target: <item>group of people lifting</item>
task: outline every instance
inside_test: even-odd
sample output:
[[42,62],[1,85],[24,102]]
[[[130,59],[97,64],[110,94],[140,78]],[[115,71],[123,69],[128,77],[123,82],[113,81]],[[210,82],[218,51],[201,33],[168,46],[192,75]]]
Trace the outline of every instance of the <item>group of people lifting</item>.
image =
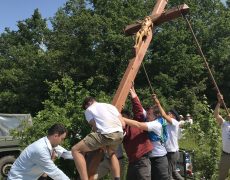
[[[97,102],[93,97],[84,98],[83,107],[85,111],[85,118],[92,127],[92,132],[77,144],[72,147],[72,151],[68,151],[59,145],[65,139],[67,131],[64,126],[60,124],[55,124],[48,129],[48,135],[36,141],[27,147],[21,154],[14,163],[8,175],[8,180],[27,180],[37,179],[44,173],[55,180],[70,180],[53,162],[53,152],[56,156],[68,159],[74,159],[75,164],[81,180],[90,180],[99,178],[106,174],[107,170],[111,171],[114,180],[122,179],[120,173],[125,171],[120,162],[123,156],[121,144],[123,144],[128,160],[128,165],[125,179],[130,180],[163,180],[184,179],[176,170],[176,164],[179,157],[178,132],[180,124],[178,122],[180,118],[176,110],[172,109],[166,113],[156,95],[152,94],[153,106],[144,109],[135,91],[133,86],[130,91],[133,115],[126,111],[119,112],[116,107],[110,104]],[[218,93],[218,103],[214,111],[214,115],[222,130],[223,148],[219,169],[219,180],[223,180],[227,177],[230,166],[230,122],[223,119],[219,114],[220,105],[223,100],[223,96]]]

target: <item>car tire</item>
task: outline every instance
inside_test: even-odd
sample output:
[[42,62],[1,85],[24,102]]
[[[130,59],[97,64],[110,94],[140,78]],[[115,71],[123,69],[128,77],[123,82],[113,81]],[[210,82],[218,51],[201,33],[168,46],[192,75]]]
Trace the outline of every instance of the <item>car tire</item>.
[[11,167],[16,159],[14,156],[5,156],[1,158],[0,159],[0,179],[6,177],[7,177],[7,175]]

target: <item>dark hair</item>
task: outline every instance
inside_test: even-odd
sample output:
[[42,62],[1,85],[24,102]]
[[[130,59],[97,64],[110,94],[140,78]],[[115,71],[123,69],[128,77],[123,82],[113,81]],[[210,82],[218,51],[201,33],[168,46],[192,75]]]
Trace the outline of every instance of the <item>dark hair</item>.
[[179,121],[180,119],[180,117],[178,113],[175,109],[171,109],[169,112],[173,114],[176,120]]
[[82,108],[85,110],[88,108],[85,106],[89,106],[93,101],[94,103],[95,99],[94,97],[86,97],[83,102],[82,104]]
[[48,136],[55,135],[53,134],[58,134],[59,136],[67,132],[67,130],[64,125],[57,123],[53,125],[48,129]]
[[144,110],[149,111],[151,109],[153,109],[153,106],[148,106],[144,108],[146,109]]
[[156,117],[161,116],[160,110],[159,109],[157,105],[153,105],[155,106],[150,106],[146,107],[145,111],[146,109],[146,111],[153,110],[153,113]]
[[124,116],[125,118],[125,114],[128,118],[131,118],[131,114],[129,110],[125,109],[122,109],[121,113],[123,117]]

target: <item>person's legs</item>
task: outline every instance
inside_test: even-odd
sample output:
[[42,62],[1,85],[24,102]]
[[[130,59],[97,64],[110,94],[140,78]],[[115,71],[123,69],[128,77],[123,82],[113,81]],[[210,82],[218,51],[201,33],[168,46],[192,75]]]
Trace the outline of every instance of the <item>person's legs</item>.
[[150,158],[151,162],[151,180],[167,180],[169,179],[168,168],[168,160],[166,156],[162,156],[164,157],[156,157]]
[[103,134],[103,136],[104,144],[106,145],[106,149],[109,157],[110,157],[111,163],[111,169],[114,179],[116,180],[120,179],[120,167],[118,159],[115,153],[117,148],[118,148],[118,145],[122,143],[123,137],[123,133],[121,132],[116,132],[108,134]]
[[151,163],[149,157],[145,156],[143,157],[142,157],[135,163],[134,170],[136,172],[136,176],[138,180],[151,180]]
[[179,151],[178,151],[176,152],[175,152],[172,159],[173,159],[174,163],[172,169],[172,175],[175,180],[184,180],[184,178],[177,172],[176,168],[177,162],[179,159]]
[[111,166],[110,159],[109,159],[105,157],[104,158],[104,159],[100,164],[97,170],[97,174],[95,175],[95,179],[100,179],[104,177],[111,172]]
[[173,169],[174,159],[173,155],[174,157],[174,153],[170,152],[167,153],[168,164],[169,178],[171,180],[173,180],[173,174],[172,176]]
[[219,176],[218,180],[225,180],[227,178],[230,167],[230,155],[228,154],[226,154],[222,152],[220,161],[219,166]]
[[100,174],[96,172],[98,172],[101,165],[103,161],[101,163],[101,161],[103,158],[104,154],[103,150],[100,149],[92,152],[87,153],[87,158],[86,156],[87,162],[87,168],[89,179],[90,180],[94,180],[98,178],[96,177],[101,178],[97,175]]
[[81,141],[74,146],[72,148],[72,153],[75,163],[76,166],[81,178],[81,180],[88,180],[88,176],[87,171],[85,158],[84,158],[83,154],[90,151],[105,147],[109,147],[109,156],[111,157],[112,167],[113,172],[114,170],[115,179],[117,176],[119,180],[120,174],[119,163],[117,158],[114,152],[115,152],[114,147],[121,143],[123,138],[123,134],[122,132],[118,132],[107,134],[102,134],[95,132],[93,132],[88,135]]
[[120,179],[123,180],[125,179],[124,176],[125,164],[123,156],[122,158],[119,159],[118,157],[118,159],[120,168]]
[[129,163],[128,165],[126,177],[126,180],[137,180],[135,179],[136,175],[134,172],[135,172],[134,169],[134,163]]
[[87,146],[83,140],[81,141],[74,146],[72,148],[72,153],[74,160],[75,164],[79,174],[80,174],[81,180],[88,180],[88,176],[87,172],[86,163],[83,153],[91,151],[91,149]]
[[107,151],[108,152],[111,162],[111,170],[114,178],[117,179],[115,178],[120,178],[120,165],[114,150],[109,147],[108,146]]
[[101,134],[96,132],[91,132],[93,133],[88,134],[85,138],[74,146],[72,148],[72,153],[76,166],[81,178],[81,180],[85,180],[86,179],[88,180],[88,176],[86,167],[86,163],[85,159],[83,155],[84,154],[87,152],[99,149],[104,147],[109,141]]

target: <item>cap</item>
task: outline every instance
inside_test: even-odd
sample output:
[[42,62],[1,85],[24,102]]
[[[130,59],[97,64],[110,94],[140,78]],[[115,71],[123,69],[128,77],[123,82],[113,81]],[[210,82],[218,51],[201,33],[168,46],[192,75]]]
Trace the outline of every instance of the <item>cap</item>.
[[171,109],[169,112],[173,114],[175,117],[178,122],[180,119],[180,117],[178,113],[175,109]]
[[179,115],[180,118],[184,118],[184,116],[183,115]]
[[191,116],[188,112],[186,116],[186,117],[190,117]]

